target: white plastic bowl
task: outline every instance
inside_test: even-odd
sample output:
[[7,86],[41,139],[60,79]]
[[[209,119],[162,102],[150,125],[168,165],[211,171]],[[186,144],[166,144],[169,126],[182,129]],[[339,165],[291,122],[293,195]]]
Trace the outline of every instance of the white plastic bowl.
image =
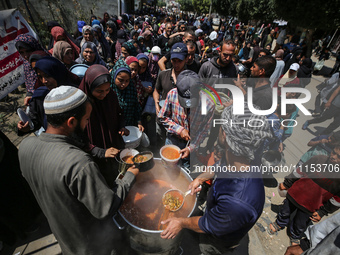
[[160,149],[160,153],[161,157],[166,163],[177,164],[180,159],[182,155],[180,152],[180,155],[177,159],[173,159],[173,160],[165,158],[162,153],[163,153],[163,150],[167,148],[173,148],[177,150],[179,153],[180,151],[180,148],[178,146],[174,145],[166,145],[164,146]]
[[131,126],[127,126],[124,128],[127,128],[130,132],[129,136],[123,136],[123,139],[125,143],[125,148],[137,148],[140,144],[142,137],[142,132],[137,128],[139,127]]

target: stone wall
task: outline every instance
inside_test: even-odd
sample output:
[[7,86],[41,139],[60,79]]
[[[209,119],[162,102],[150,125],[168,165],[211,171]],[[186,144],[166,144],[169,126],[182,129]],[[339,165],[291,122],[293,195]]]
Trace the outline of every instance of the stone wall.
[[[111,15],[118,15],[118,5],[117,0],[99,0],[95,1],[91,0],[26,0],[28,6],[41,37],[48,36],[47,27],[47,21],[55,20],[58,22],[71,34],[77,29],[77,20],[83,20],[88,24],[91,14],[95,15],[99,18],[103,18],[103,13],[107,12]],[[34,30],[34,28],[28,13],[25,7],[23,0],[0,0],[0,10],[6,9],[17,8],[31,25]]]

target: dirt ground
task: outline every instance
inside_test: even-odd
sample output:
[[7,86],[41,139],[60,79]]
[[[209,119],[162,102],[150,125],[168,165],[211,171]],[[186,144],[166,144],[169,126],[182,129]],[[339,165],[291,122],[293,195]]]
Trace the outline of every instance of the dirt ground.
[[18,147],[21,142],[25,137],[29,136],[29,134],[24,136],[17,136],[17,124],[20,120],[16,112],[19,107],[26,109],[24,105],[24,99],[26,94],[26,90],[23,86],[19,86],[19,87],[7,96],[0,101],[0,130]]

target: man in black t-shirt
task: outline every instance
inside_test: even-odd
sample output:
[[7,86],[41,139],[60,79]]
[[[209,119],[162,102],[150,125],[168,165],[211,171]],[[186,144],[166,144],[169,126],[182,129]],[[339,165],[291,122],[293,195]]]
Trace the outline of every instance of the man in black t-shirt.
[[187,46],[183,43],[175,43],[171,49],[171,61],[173,68],[160,72],[157,79],[155,89],[153,93],[153,97],[155,102],[156,112],[157,115],[161,108],[159,104],[160,100],[164,100],[166,98],[167,94],[171,89],[176,87],[177,76],[185,69],[185,65],[187,60],[188,51]]
[[201,64],[199,60],[199,56],[195,54],[196,48],[196,44],[193,42],[189,41],[186,43],[188,50],[188,59],[186,65],[186,69],[189,70],[193,71],[198,74],[199,70],[200,70]]
[[161,49],[161,53],[163,57],[166,54],[167,50],[167,44],[170,38],[171,33],[172,29],[172,27],[171,23],[166,23],[165,28],[165,32],[161,35],[158,38],[158,47],[162,48]]

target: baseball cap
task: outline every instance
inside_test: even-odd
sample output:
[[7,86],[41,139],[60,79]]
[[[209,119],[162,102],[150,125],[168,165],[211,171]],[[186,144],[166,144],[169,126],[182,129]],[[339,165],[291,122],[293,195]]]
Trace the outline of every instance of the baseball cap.
[[211,32],[209,36],[210,40],[212,40],[212,41],[216,39],[217,37],[217,33],[218,32],[215,31]]
[[199,101],[199,91],[201,86],[201,82],[199,76],[194,72],[190,70],[184,70],[178,75],[177,80],[177,85],[176,83],[178,94],[178,98],[180,105],[184,108],[192,108],[197,106]]
[[156,54],[161,54],[161,50],[160,47],[156,46],[155,46],[151,49],[151,53]]
[[77,21],[78,31],[82,33],[82,29],[86,24],[86,22],[84,21],[79,20],[81,21]]
[[297,63],[293,63],[290,67],[289,69],[296,71],[298,71],[300,67],[301,66]]
[[126,38],[126,34],[124,30],[121,29],[117,31],[117,40],[122,44],[127,41]]
[[175,43],[172,47],[170,52],[171,56],[171,59],[177,58],[181,60],[183,60],[187,57],[188,53],[188,51],[187,47],[184,43],[180,42],[179,43]]
[[203,30],[202,29],[199,29],[195,30],[195,36],[198,37],[199,33],[203,33]]

